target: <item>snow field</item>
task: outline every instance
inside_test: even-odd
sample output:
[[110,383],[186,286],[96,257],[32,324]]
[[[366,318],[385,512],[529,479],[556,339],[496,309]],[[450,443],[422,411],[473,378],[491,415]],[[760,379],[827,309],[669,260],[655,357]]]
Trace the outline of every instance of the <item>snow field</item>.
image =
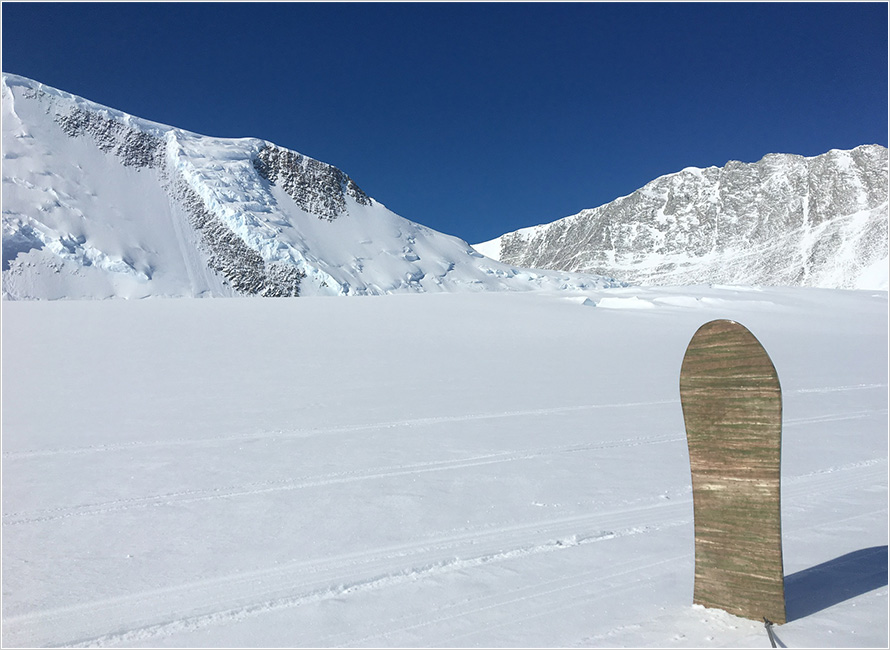
[[790,646],[887,646],[887,293],[825,290],[689,287],[565,292],[401,295],[359,298],[15,302],[3,303],[3,644],[8,645],[145,646],[371,646],[540,646],[769,647],[763,625],[692,605],[693,535],[689,467],[678,392],[679,366],[696,327],[713,318],[735,318],[751,329],[774,359],[784,391],[783,530],[789,622],[775,631]]

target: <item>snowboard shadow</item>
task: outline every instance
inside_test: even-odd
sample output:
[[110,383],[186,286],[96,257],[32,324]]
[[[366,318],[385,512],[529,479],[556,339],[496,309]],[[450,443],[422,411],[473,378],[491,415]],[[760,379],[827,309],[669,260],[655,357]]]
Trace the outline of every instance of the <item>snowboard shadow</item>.
[[861,549],[785,577],[786,614],[788,622],[805,617],[875,589],[888,585],[888,548],[886,545]]

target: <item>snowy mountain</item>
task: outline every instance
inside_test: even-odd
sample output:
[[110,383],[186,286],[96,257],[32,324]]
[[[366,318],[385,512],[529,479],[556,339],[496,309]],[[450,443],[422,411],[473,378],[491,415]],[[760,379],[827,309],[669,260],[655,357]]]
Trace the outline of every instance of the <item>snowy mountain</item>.
[[260,295],[265,296],[378,294],[425,291],[523,290],[541,288],[590,288],[612,284],[610,280],[561,272],[532,272],[484,258],[463,241],[399,217],[363,192],[351,177],[332,166],[256,138],[230,139],[206,137],[128,115],[16,75],[2,75],[3,216],[3,298],[12,299]]
[[731,161],[723,167],[691,168],[658,178],[630,195],[548,224],[517,230],[476,246],[477,250],[503,262],[529,267],[612,275],[628,282],[650,285],[683,285],[703,283],[878,289],[888,289],[888,149],[878,145],[864,145],[848,151],[834,150],[815,157],[771,153],[755,164]]

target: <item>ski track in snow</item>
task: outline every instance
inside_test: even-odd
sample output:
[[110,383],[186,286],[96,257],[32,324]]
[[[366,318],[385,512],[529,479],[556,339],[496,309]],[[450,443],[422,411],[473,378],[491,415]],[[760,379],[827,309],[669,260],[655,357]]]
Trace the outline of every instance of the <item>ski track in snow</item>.
[[[437,576],[461,579],[461,573],[554,552],[569,552],[582,547],[693,524],[690,487],[672,501],[650,496],[635,503],[616,504],[614,509],[528,522],[505,521],[434,532],[403,543],[313,560],[299,560],[71,606],[39,610],[4,619],[4,645],[26,640],[29,645],[93,647],[147,644],[177,635],[216,628],[306,605],[389,589]],[[459,645],[462,639],[538,617],[555,615],[583,596],[586,607],[625,592],[644,594],[652,577],[675,571],[678,563],[693,564],[692,552],[641,565],[637,559],[557,578],[527,581],[499,592],[452,601],[427,614],[408,613],[362,631],[362,638],[353,638],[347,630],[314,641],[325,647],[398,644],[406,634],[427,631],[436,639],[435,626],[447,631],[439,642]],[[633,446],[684,443],[684,432],[638,437],[596,443],[540,447],[473,455],[455,459],[390,465],[275,481],[261,481],[4,514],[4,526],[47,524],[71,517],[112,515],[136,508],[164,507],[218,499],[247,498],[267,493],[516,462],[544,456]],[[259,439],[281,439],[468,421],[533,416],[608,408],[627,408],[672,404],[679,400],[586,405],[398,420],[389,422],[286,431],[262,432],[216,438],[168,440],[3,453],[6,462],[60,455],[123,451],[139,448],[212,445]],[[818,508],[818,497],[887,485],[887,458],[872,458],[782,478],[782,500],[797,511]],[[865,418],[888,413],[884,408],[787,419],[785,427]],[[788,393],[803,394],[885,389],[887,384],[858,384],[797,389]],[[886,517],[886,508],[831,521],[835,524],[854,519]],[[472,630],[461,632],[454,620],[475,620]],[[485,617],[490,610],[500,610],[497,616]]]
[[836,414],[829,414],[817,416],[789,419],[783,422],[783,426],[786,427],[824,422],[833,422],[864,419],[876,415],[885,415],[889,412],[885,409],[883,410],[869,409],[840,415]]
[[[865,486],[887,485],[888,458],[882,458],[851,463],[792,477],[782,479],[782,497],[783,501],[801,502],[801,507],[803,499],[820,494]],[[830,485],[824,480],[831,474]]]
[[126,443],[12,452],[4,452],[2,457],[9,459],[128,450],[136,448],[153,447],[213,445],[224,442],[238,442],[268,439],[301,438],[320,435],[343,434],[384,429],[520,417],[547,415],[608,408],[631,408],[675,403],[679,403],[679,399],[649,401],[583,405],[462,415],[415,418],[370,424],[346,425],[322,428],[264,431],[228,436],[152,441],[135,441]]
[[506,453],[486,454],[459,459],[378,467],[358,471],[333,473],[310,477],[272,481],[253,482],[230,486],[181,491],[142,497],[134,497],[67,507],[8,513],[3,514],[3,525],[8,526],[42,523],[74,516],[100,515],[132,509],[166,506],[210,500],[251,496],[273,492],[293,490],[384,478],[459,469],[478,466],[527,460],[547,455],[676,442],[685,439],[683,434],[636,437],[588,445],[567,445],[558,447],[529,449]]
[[[5,621],[7,640],[34,630],[55,631],[80,630],[79,638],[64,642],[49,641],[58,646],[91,647],[139,643],[161,636],[237,622],[243,619],[311,603],[394,586],[438,574],[446,574],[545,553],[567,551],[579,546],[691,524],[691,505],[687,502],[659,502],[642,506],[485,530],[477,528],[454,534],[312,562],[301,561],[106,600],[11,617]],[[180,612],[188,614],[174,619],[156,612]],[[645,572],[646,568],[637,566],[624,572]],[[605,579],[601,572],[592,581]],[[100,633],[109,629],[120,631]]]
[[[256,496],[262,494],[310,488],[361,481],[460,469],[478,466],[522,461],[548,455],[680,442],[685,440],[685,433],[635,437],[586,445],[580,444],[543,448],[534,448],[510,452],[476,455],[458,459],[377,467],[360,470],[273,481],[261,481],[174,492],[37,510],[3,513],[3,526],[43,523],[70,517],[104,515],[133,509],[172,506],[204,501]],[[865,418],[878,413],[872,409],[843,415],[829,415],[794,419],[784,422],[786,426]],[[878,463],[886,463],[887,459],[883,458],[820,470],[819,474],[871,466]],[[397,424],[390,423],[367,428],[380,428],[430,422],[441,422],[442,418],[425,418],[420,420],[404,421]],[[783,477],[783,485],[791,485],[807,477]],[[551,410],[537,410],[529,413],[553,412]]]
[[[577,547],[692,524],[691,494],[669,501],[654,499],[639,505],[520,524],[503,523],[436,533],[420,540],[312,561],[298,561],[109,599],[11,617],[5,621],[7,643],[19,637],[58,646],[95,647],[143,643],[168,636],[236,623],[245,619],[318,602],[392,587],[433,576],[451,574],[545,553],[569,551]],[[345,633],[323,639],[325,646],[362,644],[496,608],[514,608],[522,602],[567,590],[587,588],[619,578],[625,579],[594,598],[614,597],[617,590],[644,589],[654,573],[676,570],[676,562],[692,562],[691,553],[644,565],[635,560],[605,573],[601,566],[584,573],[523,586],[506,592],[463,600],[438,609],[434,614],[405,616],[358,640]],[[783,479],[783,499],[794,503],[797,508],[810,508],[815,495],[858,491],[867,486],[886,485],[887,458],[845,464]],[[551,614],[565,607],[564,600],[556,600],[562,604],[555,608],[535,606],[533,616]],[[507,620],[498,616],[497,628],[529,617],[525,615]],[[860,513],[842,520],[881,516],[881,512]],[[78,636],[60,643],[58,631]],[[46,639],[32,639],[34,629],[45,631]],[[475,628],[472,632],[449,637],[450,641],[483,631]],[[632,573],[641,576],[638,580],[627,579]]]
[[[409,475],[454,470],[478,466],[521,461],[549,455],[645,445],[671,443],[685,440],[685,433],[635,437],[586,445],[570,445],[477,455],[457,459],[376,467],[359,470],[272,481],[261,481],[172,492],[61,507],[17,512],[5,512],[2,516],[4,526],[44,523],[71,517],[104,515],[133,509],[172,506],[204,501],[256,496],[262,494]],[[469,415],[420,418],[367,425],[359,425],[307,430],[313,434],[351,432],[462,421],[542,415],[601,408],[667,404],[675,400],[599,405],[588,405]],[[196,444],[209,444],[213,439],[183,440],[96,446],[40,451],[8,452],[3,455],[9,459],[132,449],[137,446],[160,446]],[[865,410],[841,415],[826,415],[786,420],[784,426],[865,418],[879,413],[886,415],[887,411]],[[214,439],[219,443],[247,439],[303,437],[307,431],[280,432],[258,433]],[[828,387],[816,389],[798,389],[797,393],[831,392],[883,388],[887,385],[865,384],[850,386]],[[817,473],[830,473],[847,469],[868,467],[877,463],[887,463],[885,458],[821,470]],[[807,476],[783,477],[783,487],[805,480]]]
[[838,392],[856,390],[879,389],[887,389],[889,384],[854,384],[856,385],[835,386],[831,386],[815,388],[810,388],[798,389],[792,392],[799,393],[823,393]]
[[[369,424],[344,425],[331,427],[287,430],[264,431],[217,437],[146,441],[137,441],[74,447],[12,451],[2,452],[2,458],[10,459],[120,451],[150,447],[196,446],[229,442],[239,442],[269,439],[300,438],[323,435],[344,434],[382,429],[531,416],[548,415],[609,408],[631,408],[679,403],[679,397],[675,399],[605,404],[595,404],[461,415],[416,418]],[[790,392],[794,394],[825,393],[878,389],[888,389],[888,384],[859,384],[853,385],[798,389]],[[787,426],[805,422],[832,421],[833,416],[820,416],[812,419],[787,420],[783,423]],[[866,417],[875,411],[862,412],[861,416]],[[833,419],[851,419],[847,414]]]
[[[459,619],[493,609],[514,608],[533,600],[552,596],[564,591],[598,586],[600,595],[593,599],[586,595],[585,605],[590,607],[592,601],[614,598],[621,593],[641,587],[630,580],[621,585],[609,584],[612,580],[639,573],[649,576],[675,570],[676,562],[690,559],[688,555],[679,555],[633,568],[632,563],[626,562],[612,567],[620,570],[605,574],[600,568],[565,577],[512,589],[505,592],[471,599],[436,609],[438,615],[428,618],[415,615],[398,619],[398,627],[382,630],[374,634],[334,645],[327,642],[335,637],[322,638],[325,647],[337,647],[374,646],[369,642]],[[492,625],[475,625],[471,632],[449,636],[450,642],[478,633],[516,624],[520,622],[562,611],[568,607],[563,604],[547,607],[541,603],[533,604],[533,612],[523,612],[521,616],[511,618]],[[566,603],[566,599],[556,599],[550,602]]]

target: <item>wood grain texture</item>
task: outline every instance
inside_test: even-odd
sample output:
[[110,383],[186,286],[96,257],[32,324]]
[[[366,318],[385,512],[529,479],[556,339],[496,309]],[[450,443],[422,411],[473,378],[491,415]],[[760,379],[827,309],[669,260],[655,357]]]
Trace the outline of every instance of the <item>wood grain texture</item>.
[[743,326],[730,320],[715,320],[700,327],[689,343],[680,372],[680,391],[691,464],[695,536],[695,574],[694,603],[719,608],[742,617],[781,624],[786,621],[781,531],[780,477],[782,408],[781,389],[775,367],[760,342]]

